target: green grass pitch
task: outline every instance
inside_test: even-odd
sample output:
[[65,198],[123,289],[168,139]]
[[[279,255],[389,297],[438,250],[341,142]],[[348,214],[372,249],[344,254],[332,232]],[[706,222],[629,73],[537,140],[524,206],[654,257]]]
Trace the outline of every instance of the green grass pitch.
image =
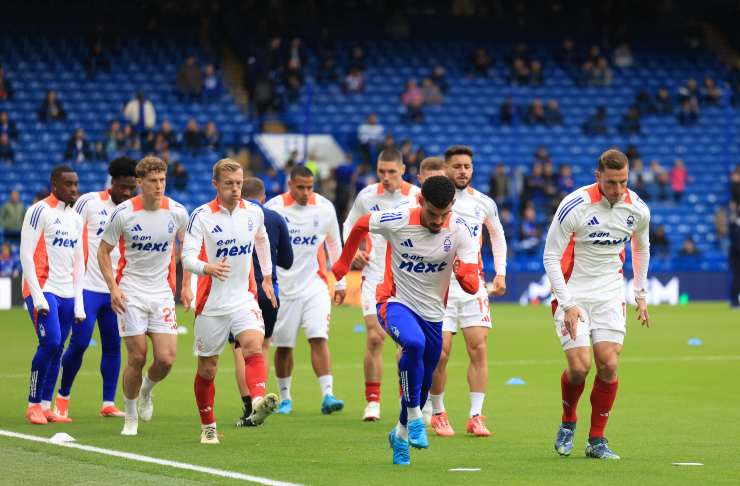
[[[740,484],[740,316],[721,304],[694,304],[688,306],[651,308],[653,328],[642,329],[630,314],[628,335],[620,369],[620,391],[606,432],[612,446],[623,458],[618,463],[584,459],[583,452],[590,415],[589,395],[593,374],[579,406],[580,421],[573,456],[561,459],[553,452],[552,443],[560,415],[559,376],[565,365],[547,307],[493,306],[495,327],[490,336],[490,382],[485,409],[493,436],[485,440],[464,435],[469,396],[465,378],[467,358],[461,337],[455,338],[445,402],[457,436],[443,439],[430,435],[430,449],[412,452],[411,467],[393,467],[385,435],[395,422],[398,409],[393,344],[386,345],[381,422],[364,424],[360,419],[364,405],[362,366],[365,336],[352,330],[361,320],[359,309],[335,308],[331,331],[336,395],[346,401],[345,411],[328,417],[319,414],[320,392],[309,362],[305,340],[297,348],[293,383],[294,415],[271,417],[263,428],[243,430],[231,426],[240,411],[230,355],[223,355],[217,385],[216,414],[222,436],[220,446],[199,445],[199,423],[193,393],[192,314],[179,313],[179,321],[192,332],[179,337],[179,355],[171,375],[155,389],[154,421],[140,424],[138,437],[120,437],[121,419],[101,419],[97,414],[100,402],[99,346],[90,347],[72,393],[70,413],[75,422],[64,425],[32,426],[24,422],[29,365],[36,342],[28,315],[19,309],[0,313],[4,342],[0,370],[3,398],[0,402],[0,429],[49,437],[58,430],[69,433],[80,443],[304,484],[624,484]],[[0,437],[0,484],[196,484],[234,484],[232,480],[48,445]],[[704,467],[674,467],[676,461],[702,462]],[[525,379],[525,386],[504,385],[511,376]],[[693,348],[686,343],[691,337],[701,338],[704,344]],[[448,472],[452,468],[480,468],[479,472]],[[277,389],[271,375],[270,390]],[[123,406],[119,388],[118,405]]]

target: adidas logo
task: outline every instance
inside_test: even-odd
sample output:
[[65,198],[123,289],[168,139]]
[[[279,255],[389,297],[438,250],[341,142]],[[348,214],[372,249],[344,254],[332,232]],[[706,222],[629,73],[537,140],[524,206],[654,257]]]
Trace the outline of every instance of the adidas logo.
[[56,218],[56,219],[53,224],[61,224],[61,222],[59,218]]
[[373,206],[368,210],[372,212],[379,211],[380,211],[380,209],[379,204],[378,206],[377,204]]
[[223,231],[220,227],[219,225],[216,225],[211,231],[212,234],[218,233],[222,233]]
[[589,221],[587,225],[589,226],[598,225],[600,224],[596,217],[594,215],[590,221]]
[[137,224],[130,230],[133,232],[138,232],[143,231],[143,228],[139,225],[141,224]]
[[103,228],[99,228],[96,233],[96,237],[97,236],[101,235],[104,231],[104,229]]
[[107,209],[102,209],[99,214],[105,216],[109,215],[107,214],[109,213],[105,210]]
[[411,248],[414,246],[411,239],[407,239],[401,243],[401,246]]

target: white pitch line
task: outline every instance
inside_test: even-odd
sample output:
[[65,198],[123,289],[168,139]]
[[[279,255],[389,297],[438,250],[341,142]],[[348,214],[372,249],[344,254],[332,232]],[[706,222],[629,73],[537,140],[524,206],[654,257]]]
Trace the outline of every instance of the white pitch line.
[[0,429],[0,436],[4,436],[8,437],[42,443],[50,445],[75,449],[136,461],[203,473],[215,476],[246,481],[271,486],[301,486],[300,484],[280,481],[262,477],[245,474],[237,472],[212,468],[181,462],[162,459],[126,452],[73,443],[61,443],[53,442],[49,439],[42,437],[14,432]]

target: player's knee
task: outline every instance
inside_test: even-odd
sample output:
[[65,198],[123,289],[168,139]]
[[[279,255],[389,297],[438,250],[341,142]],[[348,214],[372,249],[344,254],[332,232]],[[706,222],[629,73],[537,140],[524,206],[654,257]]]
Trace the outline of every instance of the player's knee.
[[146,354],[143,352],[135,352],[129,351],[127,357],[127,362],[128,366],[137,369],[141,370],[144,366],[146,361]]
[[405,343],[404,343],[403,347],[404,351],[412,355],[423,355],[425,348],[425,343],[423,339],[412,339]]
[[450,352],[449,354],[449,349],[447,350],[443,348],[440,354],[440,358],[438,363],[438,367],[440,367],[444,368],[449,360]]
[[618,366],[618,361],[616,356],[601,360],[597,362],[597,371],[600,378],[605,378],[612,379],[616,375]]
[[176,355],[174,351],[172,352],[162,353],[155,357],[155,364],[162,369],[167,370],[171,369],[171,368],[174,363]]
[[385,337],[384,333],[373,331],[368,332],[367,342],[368,348],[372,351],[377,351],[382,349],[383,344]]
[[469,343],[467,347],[468,348],[468,352],[472,361],[476,361],[485,360],[487,353],[487,345],[485,340],[481,340],[475,342]]
[[206,380],[211,381],[215,379],[217,372],[217,365],[213,362],[208,361],[204,362],[200,362],[198,366],[198,370],[197,372],[200,377]]
[[572,382],[578,383],[582,383],[586,378],[590,370],[590,364],[586,362],[578,362],[576,363],[572,363],[569,368],[569,377]]

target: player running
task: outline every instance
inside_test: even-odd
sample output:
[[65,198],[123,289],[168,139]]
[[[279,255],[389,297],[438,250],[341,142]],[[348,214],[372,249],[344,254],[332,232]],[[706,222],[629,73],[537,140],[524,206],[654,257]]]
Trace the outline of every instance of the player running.
[[[451,282],[443,328],[443,345],[441,357],[434,375],[431,393],[432,414],[431,425],[439,436],[453,436],[454,431],[450,424],[443,402],[444,391],[447,378],[446,366],[450,356],[453,337],[461,328],[470,361],[467,374],[470,393],[470,406],[467,432],[478,437],[490,436],[482,411],[488,380],[487,335],[492,326],[487,288],[483,279],[482,258],[480,268],[481,283],[477,294],[472,296],[462,290],[454,278]],[[507,246],[503,228],[498,217],[498,208],[493,200],[470,186],[473,173],[473,150],[468,146],[456,145],[446,149],[444,156],[446,172],[456,188],[454,211],[465,219],[481,247],[483,240],[483,227],[487,229],[490,239],[496,275],[492,284],[492,296],[503,296],[507,288],[505,281]]]
[[[272,275],[273,289],[277,306],[273,307],[273,302],[265,293],[261,286],[257,286],[257,301],[263,316],[265,330],[262,349],[267,370],[269,371],[269,348],[280,304],[279,295],[279,289],[276,265],[286,270],[292,266],[293,260],[293,253],[287,225],[280,214],[264,207],[265,197],[265,185],[259,178],[250,177],[245,179],[242,188],[242,197],[260,206],[264,215],[264,225],[269,238],[272,267]],[[233,348],[235,363],[235,374],[243,405],[243,415],[235,424],[239,427],[256,425],[250,419],[252,412],[252,401],[245,379],[245,367],[244,356],[239,343],[230,334],[229,341],[234,344]],[[261,282],[263,277],[257,254],[253,252],[253,261],[252,266],[255,282]]]
[[[136,180],[141,193],[117,206],[104,230],[97,255],[100,269],[111,295],[111,305],[118,318],[119,333],[125,340],[127,351],[127,361],[123,377],[123,390],[125,398],[125,421],[121,435],[137,435],[139,417],[145,421],[151,420],[153,412],[152,388],[169,373],[176,355],[177,331],[174,296],[175,290],[175,244],[181,239],[188,222],[188,214],[183,206],[164,195],[167,164],[157,157],[147,156],[137,163]],[[147,349],[146,334],[151,339],[154,359],[142,381],[142,371],[146,361]],[[112,269],[111,253],[116,246],[120,254],[115,276]],[[187,308],[191,302],[184,301]]]
[[82,282],[84,274],[84,261],[82,237],[82,219],[72,208],[78,195],[78,176],[70,166],[62,165],[54,168],[51,173],[51,195],[33,205],[26,211],[21,232],[20,256],[23,273],[23,295],[39,341],[31,366],[28,406],[24,417],[32,424],[42,425],[51,422],[70,422],[69,417],[56,415],[51,409],[51,401],[58,374],[63,347],[73,323],[78,323],[85,319],[82,291]]
[[[375,421],[380,419],[380,397],[382,370],[382,350],[385,334],[378,322],[375,297],[376,287],[382,280],[384,272],[386,247],[386,241],[381,235],[371,234],[364,250],[360,250],[355,257],[353,263],[362,269],[361,302],[367,332],[364,365],[366,406],[363,416],[363,421]],[[343,234],[346,239],[357,220],[367,213],[381,211],[386,209],[416,206],[419,188],[408,183],[402,179],[405,169],[401,152],[391,148],[382,151],[378,156],[376,172],[380,182],[365,187],[357,196],[343,226]]]
[[194,348],[199,360],[194,385],[196,401],[201,419],[201,444],[219,444],[214,413],[215,383],[219,357],[231,333],[239,343],[244,357],[245,381],[252,399],[253,410],[249,420],[255,425],[261,425],[277,406],[277,395],[266,393],[267,372],[262,347],[265,329],[261,311],[256,300],[256,288],[250,293],[250,274],[252,266],[252,252],[256,253],[264,276],[260,283],[272,306],[277,307],[271,275],[272,266],[268,236],[264,226],[264,215],[258,204],[241,199],[243,172],[241,164],[227,157],[214,164],[212,181],[217,193],[216,199],[193,210],[185,235],[182,258],[184,269],[198,275]]
[[[328,344],[329,326],[331,315],[331,301],[323,268],[326,260],[324,249],[325,242],[331,264],[337,260],[341,252],[340,234],[335,209],[329,200],[313,192],[314,177],[311,171],[303,165],[297,165],[290,171],[289,192],[269,200],[264,206],[281,214],[288,225],[295,260],[289,270],[278,269],[278,275],[281,286],[281,305],[279,309],[271,344],[277,348],[275,354],[275,371],[280,391],[280,404],[276,412],[289,415],[292,411],[291,387],[293,364],[293,350],[301,326],[311,348],[311,360],[323,397],[321,407],[321,413],[328,414],[344,409],[344,402],[335,398],[333,394],[333,377],[331,373],[331,358]],[[343,279],[335,284],[334,303],[338,305],[343,302],[346,294],[346,285]]]
[[567,367],[561,377],[561,386],[563,410],[562,419],[555,441],[555,450],[562,456],[570,456],[577,421],[576,410],[592,361],[590,344],[592,348],[597,370],[590,398],[592,408],[591,423],[585,456],[600,459],[620,459],[609,447],[604,432],[616,396],[618,384],[617,367],[626,332],[626,314],[623,266],[626,243],[632,240],[632,256],[637,317],[643,325],[649,326],[645,287],[649,262],[649,208],[636,194],[628,189],[628,158],[620,151],[611,149],[601,154],[595,174],[597,183],[575,190],[562,201],[551,224],[546,240],[543,262],[553,290],[552,305],[556,331],[567,360]]
[[[77,201],[74,208],[83,220],[83,234],[82,239],[86,268],[83,285],[83,296],[86,319],[78,325],[72,327],[72,335],[68,346],[62,358],[62,368],[61,383],[55,401],[55,413],[59,416],[68,417],[69,402],[72,385],[81,366],[84,354],[90,342],[96,320],[99,327],[102,351],[100,370],[103,381],[103,401],[99,414],[104,417],[121,417],[125,415],[115,406],[115,397],[121,361],[121,345],[116,315],[111,306],[109,291],[98,265],[97,252],[104,229],[117,205],[131,198],[136,190],[136,162],[128,157],[118,157],[110,163],[108,171],[111,178],[111,187],[103,191],[84,194]],[[118,266],[119,252],[115,247],[111,254],[113,267]]]
[[394,209],[367,214],[359,219],[351,231],[339,262],[332,269],[337,278],[341,278],[347,273],[360,242],[370,232],[383,236],[388,241],[384,281],[377,288],[377,306],[379,321],[385,330],[403,349],[399,365],[399,377],[402,390],[400,420],[388,437],[393,453],[393,464],[410,465],[409,445],[416,448],[428,448],[428,440],[421,410],[431,385],[432,375],[440,356],[441,348],[442,321],[445,313],[445,299],[453,270],[464,291],[475,295],[480,285],[478,262],[479,245],[467,223],[452,211],[455,187],[446,176],[436,176],[426,179],[421,190],[421,207]]

